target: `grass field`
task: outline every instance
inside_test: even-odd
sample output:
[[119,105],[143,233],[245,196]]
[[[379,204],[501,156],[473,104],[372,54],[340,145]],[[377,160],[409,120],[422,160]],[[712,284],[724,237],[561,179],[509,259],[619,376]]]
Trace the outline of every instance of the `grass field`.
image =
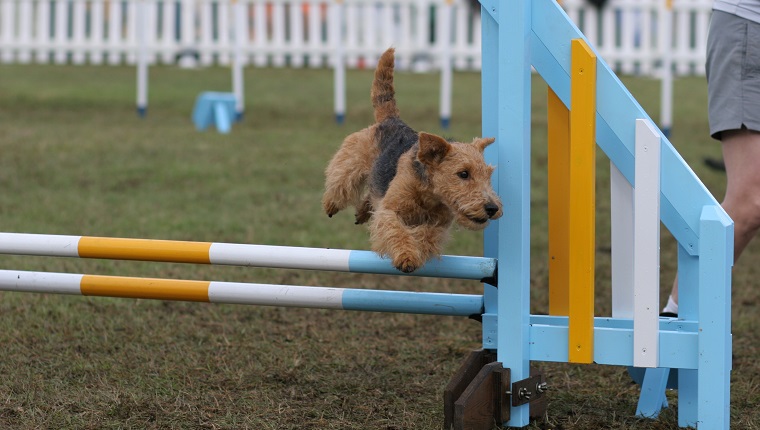
[[[443,387],[470,350],[480,347],[480,324],[460,318],[8,293],[0,293],[0,429],[433,429],[441,427]],[[228,69],[180,70],[166,67],[152,69],[148,118],[138,119],[134,112],[134,68],[102,67],[0,66],[0,231],[87,235],[367,249],[367,230],[353,225],[351,212],[327,219],[320,207],[324,166],[345,135],[370,123],[372,116],[369,100],[370,71],[351,71],[348,75],[348,112],[345,126],[333,123],[331,73],[326,70],[246,70],[247,117],[228,135],[195,131],[189,116],[198,92],[229,89]],[[670,407],[655,421],[633,417],[639,392],[621,367],[536,363],[545,373],[550,385],[548,419],[531,427],[543,429],[676,429],[677,396],[669,392]],[[0,256],[0,268],[117,275],[468,293],[479,293],[478,282],[285,270]],[[760,244],[751,244],[734,273],[732,407],[732,427],[738,429],[760,429],[760,372],[757,315]],[[415,128],[467,140],[480,134],[480,84],[478,74],[456,74],[452,128],[444,133],[437,123],[437,75],[398,74],[396,81],[401,114]],[[720,157],[720,146],[707,137],[706,86],[700,77],[676,81],[674,144],[720,201],[725,183],[724,175],[704,168],[703,157]],[[534,125],[531,268],[533,313],[547,312],[546,155],[546,88],[537,78],[534,87]],[[608,162],[599,150],[597,205],[597,315],[610,315]],[[644,79],[624,80],[653,118],[658,118],[658,82]],[[450,254],[481,255],[481,235],[457,230],[446,252]],[[675,244],[663,229],[661,275],[664,299],[675,272]]]

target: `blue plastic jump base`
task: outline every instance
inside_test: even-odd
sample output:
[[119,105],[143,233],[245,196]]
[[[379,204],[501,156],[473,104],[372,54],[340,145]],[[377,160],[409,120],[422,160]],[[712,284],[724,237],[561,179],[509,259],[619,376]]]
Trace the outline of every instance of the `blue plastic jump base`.
[[195,104],[192,117],[194,124],[199,131],[204,130],[210,126],[214,125],[220,133],[226,134],[230,132],[232,124],[239,116],[236,110],[236,99],[233,93],[211,92],[203,92],[198,97]]

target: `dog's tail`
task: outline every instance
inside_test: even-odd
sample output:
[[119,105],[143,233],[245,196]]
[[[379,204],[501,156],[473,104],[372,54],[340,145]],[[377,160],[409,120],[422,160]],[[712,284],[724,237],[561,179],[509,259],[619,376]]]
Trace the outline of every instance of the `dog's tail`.
[[399,112],[396,104],[394,87],[393,83],[394,61],[394,48],[389,48],[381,56],[377,66],[371,92],[371,98],[376,122],[380,122],[388,118],[399,116]]

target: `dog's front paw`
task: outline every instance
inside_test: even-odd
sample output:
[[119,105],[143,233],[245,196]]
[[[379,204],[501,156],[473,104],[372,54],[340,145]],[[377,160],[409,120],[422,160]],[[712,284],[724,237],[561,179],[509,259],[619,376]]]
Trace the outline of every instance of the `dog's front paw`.
[[328,217],[331,217],[340,211],[340,207],[339,209],[338,206],[331,202],[323,202],[323,208]]
[[424,261],[411,255],[401,254],[393,259],[393,264],[396,269],[404,273],[412,273],[424,264]]

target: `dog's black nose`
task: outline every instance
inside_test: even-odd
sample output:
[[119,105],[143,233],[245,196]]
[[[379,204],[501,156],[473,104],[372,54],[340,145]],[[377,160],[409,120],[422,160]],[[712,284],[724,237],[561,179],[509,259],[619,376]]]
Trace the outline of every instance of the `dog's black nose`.
[[485,210],[490,219],[490,217],[492,217],[498,212],[499,208],[496,204],[492,203],[487,203],[484,207]]

